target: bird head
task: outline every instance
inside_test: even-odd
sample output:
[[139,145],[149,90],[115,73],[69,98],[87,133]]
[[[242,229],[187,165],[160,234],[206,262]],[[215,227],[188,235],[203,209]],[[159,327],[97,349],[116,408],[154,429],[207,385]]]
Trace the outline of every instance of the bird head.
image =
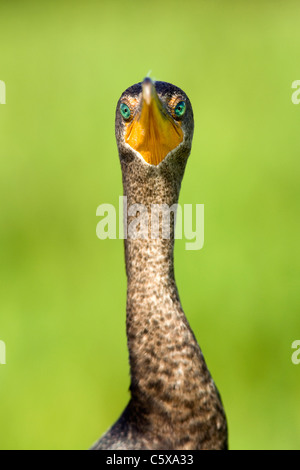
[[191,149],[194,125],[192,106],[186,94],[180,88],[165,82],[153,81],[148,76],[144,81],[134,85],[125,90],[118,101],[116,112],[116,138],[121,160],[139,160],[145,165],[157,167],[165,162],[180,159],[185,164]]

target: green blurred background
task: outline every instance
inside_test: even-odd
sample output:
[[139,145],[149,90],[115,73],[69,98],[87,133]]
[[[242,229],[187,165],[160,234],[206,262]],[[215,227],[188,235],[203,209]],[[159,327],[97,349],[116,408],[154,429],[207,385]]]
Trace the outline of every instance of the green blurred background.
[[0,449],[86,449],[115,421],[128,401],[129,374],[125,330],[126,282],[122,240],[99,241],[96,236],[96,208],[103,203],[117,204],[122,191],[121,176],[114,135],[114,109],[122,90],[142,79],[151,69],[153,78],[171,82],[185,90],[192,101],[195,117],[195,136],[179,202],[205,204],[205,245],[203,251],[185,251],[185,241],[176,241],[176,277],[183,305],[223,398],[229,423],[230,449],[300,449],[300,367],[291,363],[291,343],[300,337],[299,299],[300,107],[291,104],[292,82],[299,79],[300,7],[298,0],[266,1],[82,1],[40,2],[0,0],[0,79],[6,82],[8,103],[0,108],[0,339],[6,342],[8,364],[0,366]]

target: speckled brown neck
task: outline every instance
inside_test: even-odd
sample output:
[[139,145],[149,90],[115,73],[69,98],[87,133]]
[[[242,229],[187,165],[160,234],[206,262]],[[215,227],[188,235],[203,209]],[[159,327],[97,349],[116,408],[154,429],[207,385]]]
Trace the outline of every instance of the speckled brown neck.
[[[174,276],[173,256],[174,240],[173,221],[171,217],[170,239],[152,239],[149,235],[142,239],[134,239],[128,238],[125,242],[126,267],[128,280],[127,309],[127,332],[131,374],[131,390],[132,400],[130,406],[139,417],[139,423],[143,422],[143,434],[147,436],[146,441],[152,439],[154,448],[195,449],[209,447],[213,445],[222,446],[221,442],[216,443],[216,428],[220,429],[226,425],[218,393],[212,380],[197,342],[184,314],[179,298]],[[135,203],[143,204],[150,214],[151,204],[166,204],[170,206],[177,203],[185,164],[164,162],[158,168],[147,165],[135,158],[130,163],[122,164],[124,193],[127,197],[128,207]],[[132,221],[132,217],[128,217],[127,225]],[[147,229],[151,230],[150,221]]]

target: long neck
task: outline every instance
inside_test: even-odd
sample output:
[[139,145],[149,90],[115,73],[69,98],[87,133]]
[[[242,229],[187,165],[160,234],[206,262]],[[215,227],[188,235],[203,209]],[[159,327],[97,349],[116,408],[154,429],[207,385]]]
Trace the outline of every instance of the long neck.
[[[178,430],[183,423],[190,422],[202,403],[207,403],[212,393],[215,394],[211,378],[199,347],[182,309],[175,281],[173,260],[174,238],[173,216],[170,217],[170,239],[164,239],[161,230],[158,238],[152,238],[151,211],[156,203],[170,206],[177,204],[184,167],[181,173],[172,174],[169,168],[166,172],[148,167],[144,169],[139,168],[139,178],[134,177],[137,173],[134,166],[123,168],[124,193],[127,198],[128,210],[131,215],[127,215],[127,231],[134,219],[130,207],[134,204],[142,204],[148,214],[148,220],[140,225],[140,237],[129,236],[125,241],[125,253],[128,282],[127,303],[127,332],[131,374],[131,388],[132,400],[148,418],[153,426],[160,427],[162,417],[168,416],[169,422],[173,422]],[[162,228],[162,219],[160,219],[160,229]]]

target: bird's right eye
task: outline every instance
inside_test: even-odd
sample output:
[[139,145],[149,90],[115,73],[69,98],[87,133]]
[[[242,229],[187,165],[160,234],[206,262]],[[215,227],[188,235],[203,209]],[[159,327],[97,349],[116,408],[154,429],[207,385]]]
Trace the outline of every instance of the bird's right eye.
[[129,107],[129,106],[124,103],[121,103],[120,107],[120,111],[122,116],[125,120],[128,120],[131,116],[131,111]]

